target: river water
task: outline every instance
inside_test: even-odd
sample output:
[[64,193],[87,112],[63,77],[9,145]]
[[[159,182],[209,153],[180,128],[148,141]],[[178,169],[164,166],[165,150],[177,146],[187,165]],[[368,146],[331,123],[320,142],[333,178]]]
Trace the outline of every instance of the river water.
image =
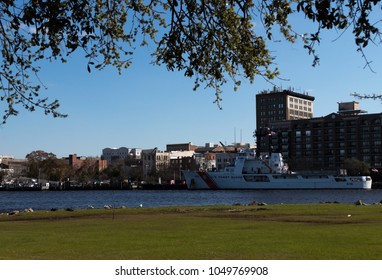
[[370,204],[382,201],[382,189],[376,189],[372,190],[248,190],[220,191],[205,190],[201,191],[195,190],[143,190],[83,191],[0,191],[0,212],[4,212],[14,210],[23,210],[27,208],[31,208],[35,210],[64,209],[68,208],[77,209],[83,209],[91,206],[95,208],[102,208],[106,205],[111,205],[114,207],[119,207],[124,206],[128,208],[141,207],[172,206],[190,206],[217,205],[248,204],[254,202],[263,202],[269,204],[308,204],[324,202],[354,203],[359,200]]

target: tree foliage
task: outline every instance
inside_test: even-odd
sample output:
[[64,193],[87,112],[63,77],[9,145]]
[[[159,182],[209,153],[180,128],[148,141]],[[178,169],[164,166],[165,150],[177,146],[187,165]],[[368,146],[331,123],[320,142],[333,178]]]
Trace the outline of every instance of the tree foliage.
[[36,150],[25,156],[28,161],[28,168],[29,166],[28,176],[35,178],[44,179],[50,179],[54,178],[59,177],[57,174],[59,169],[62,165],[61,160],[57,159],[56,154],[46,152],[41,150]]
[[32,151],[32,152],[26,155],[26,159],[31,162],[32,161],[37,162],[41,162],[50,159],[55,159],[56,157],[57,156],[53,153],[47,152],[40,150],[35,150],[37,151]]
[[344,166],[347,171],[348,175],[354,175],[352,176],[361,175],[370,175],[370,164],[356,159],[351,159],[349,158],[344,160]]
[[[130,66],[135,48],[149,44],[154,46],[153,57],[154,64],[165,65],[169,71],[180,71],[195,81],[195,89],[202,85],[215,89],[217,104],[221,99],[222,85],[232,80],[235,90],[243,78],[253,82],[256,76],[272,81],[279,73],[267,43],[274,39],[274,31],[281,33],[285,40],[290,42],[303,41],[304,46],[313,57],[313,64],[317,65],[319,58],[315,51],[323,29],[333,29],[353,32],[355,44],[369,66],[363,51],[370,43],[378,44],[381,42],[379,25],[381,8],[380,0],[206,0],[125,0],[121,1],[101,0],[5,0],[0,2],[0,49],[1,53],[0,82],[3,122],[11,116],[17,115],[20,109],[33,111],[39,108],[55,117],[67,116],[59,112],[59,100],[51,101],[41,95],[41,90],[45,88],[38,76],[42,60],[59,60],[65,63],[72,53],[82,50],[87,60],[87,66],[89,73],[93,69],[102,69],[109,65],[114,66],[120,71]],[[316,24],[316,29],[307,34],[296,31],[290,23],[290,16],[300,13],[306,20]]]

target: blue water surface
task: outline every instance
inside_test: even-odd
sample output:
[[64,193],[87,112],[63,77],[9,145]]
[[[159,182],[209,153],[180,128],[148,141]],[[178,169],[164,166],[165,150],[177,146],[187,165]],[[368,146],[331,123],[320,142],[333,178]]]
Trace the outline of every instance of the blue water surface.
[[238,204],[248,204],[254,202],[264,202],[268,204],[308,204],[324,202],[354,203],[359,200],[370,204],[382,201],[382,189],[375,189],[373,190],[233,190],[221,190],[217,191],[207,190],[128,190],[100,191],[96,190],[88,191],[0,191],[0,212],[15,210],[23,210],[27,208],[31,208],[35,210],[48,210],[53,208],[60,209],[70,208],[75,209],[83,209],[91,206],[95,208],[102,208],[106,205],[111,205],[116,208],[123,206],[130,208],[138,207],[175,206],[227,205]]

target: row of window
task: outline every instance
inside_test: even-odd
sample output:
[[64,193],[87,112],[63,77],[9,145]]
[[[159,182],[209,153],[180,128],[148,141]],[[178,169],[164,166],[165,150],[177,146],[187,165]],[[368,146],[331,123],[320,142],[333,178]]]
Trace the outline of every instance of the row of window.
[[[337,145],[336,145],[332,142],[328,142],[330,143],[313,143],[313,146],[311,143],[307,143],[303,145],[299,144],[296,144],[295,147],[297,149],[301,149],[302,147],[308,150],[312,148],[316,149],[329,148],[329,149],[338,148],[353,147],[357,147],[357,144],[357,143],[348,143],[347,145],[344,143],[337,143]],[[370,142],[366,141],[360,141],[358,144],[360,147],[369,149],[370,147]],[[372,148],[374,149],[378,149],[378,151],[381,147],[381,141],[376,141],[372,142]]]
[[313,108],[309,107],[298,105],[289,104],[289,108],[292,110],[290,110],[292,114],[293,110],[291,109],[296,109],[310,112],[313,110],[311,109]]
[[303,123],[295,124],[294,129],[305,128],[307,128],[311,126],[312,128],[335,127],[343,128],[345,127],[348,129],[352,127],[357,129],[357,125],[364,126],[368,126],[381,127],[381,118],[375,118],[373,119],[353,120],[340,121],[330,122],[323,122]]
[[[313,135],[315,136],[328,135],[333,135],[333,131],[334,132],[340,136],[344,136],[345,134],[345,130],[343,129],[339,129],[335,131],[333,129],[330,129],[326,130],[315,130],[314,129],[313,134],[311,130],[307,130],[303,131],[299,130],[295,131],[295,136],[297,137],[306,136],[304,137],[309,137]],[[380,127],[376,127],[373,129],[366,128],[358,130],[356,129],[346,130],[346,134],[355,134],[359,132],[361,132],[360,136],[367,136],[372,135],[375,137],[380,137],[381,133],[381,129]]]
[[[309,137],[311,136],[301,137],[296,137],[294,141],[294,142],[298,143],[303,142],[344,142],[353,141],[353,142],[362,140],[367,141],[380,141],[382,137],[380,134],[376,134],[368,135],[370,134],[363,135],[359,135],[353,134],[355,135],[350,135],[344,136],[346,135],[340,135],[336,137],[330,135],[324,136],[317,136]],[[285,141],[289,138],[283,138],[282,142],[283,141]],[[274,140],[277,141],[277,139]]]
[[290,110],[289,112],[289,116],[291,117],[295,116],[302,117],[308,118],[307,117],[311,118],[312,117],[312,113],[300,111],[294,110]]
[[284,104],[282,103],[271,103],[264,105],[260,105],[258,108],[263,111],[263,110],[274,109],[280,108],[280,109],[284,108]]
[[[323,161],[326,164],[344,162],[347,157],[345,155],[339,156],[333,156],[335,155],[323,157],[325,156],[320,156],[316,157],[318,165],[322,165]],[[382,161],[381,157],[374,156],[368,155],[362,155],[356,158],[358,159],[365,162],[373,162],[373,166],[377,167],[382,166]],[[311,156],[311,154],[303,153],[299,152],[295,154],[299,157],[307,156]],[[339,166],[334,166],[337,167]]]
[[291,97],[289,97],[289,102],[291,103],[302,104],[310,106],[312,105],[312,102],[310,101],[305,100],[297,98]]
[[161,160],[168,160],[168,156],[154,155],[144,155],[143,158],[145,160],[151,161],[149,160],[154,160],[154,156],[158,161]]

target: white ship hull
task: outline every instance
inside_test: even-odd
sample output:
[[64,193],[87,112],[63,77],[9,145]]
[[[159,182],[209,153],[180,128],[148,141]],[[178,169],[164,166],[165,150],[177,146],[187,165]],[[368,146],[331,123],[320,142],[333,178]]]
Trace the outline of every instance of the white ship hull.
[[230,174],[225,172],[183,171],[183,175],[185,179],[188,189],[228,189],[232,190],[237,189],[312,189],[371,189],[372,181],[369,176],[341,176],[319,175],[276,174]]
[[186,181],[188,189],[371,189],[372,181],[370,176],[336,176],[320,174],[297,174],[289,171],[280,153],[272,153],[269,158],[262,159],[253,157],[247,154],[240,153],[236,158],[234,165],[228,166],[222,171],[217,172],[197,171],[183,171],[183,175]]

